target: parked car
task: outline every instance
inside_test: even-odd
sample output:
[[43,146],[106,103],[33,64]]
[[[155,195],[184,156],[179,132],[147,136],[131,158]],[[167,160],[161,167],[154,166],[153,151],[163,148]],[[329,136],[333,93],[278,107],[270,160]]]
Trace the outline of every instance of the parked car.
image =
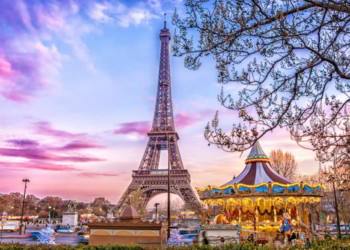
[[343,231],[350,231],[350,225],[340,225],[340,229]]
[[199,242],[198,241],[197,234],[184,234],[182,235],[183,239],[182,240],[185,245],[189,245],[195,243]]
[[78,243],[83,244],[88,244],[89,240],[89,236],[90,235],[87,234],[79,236],[79,240]]
[[60,233],[74,233],[74,228],[70,226],[65,226],[60,225],[56,226],[55,232]]
[[30,238],[33,240],[38,240],[38,238],[40,234],[40,232],[32,232]]
[[194,230],[187,230],[181,229],[183,230],[179,230],[179,234],[181,235],[190,234],[196,234],[196,231]]
[[88,230],[84,228],[83,228],[81,229],[77,232],[78,237],[79,236],[83,236],[87,234],[88,234]]

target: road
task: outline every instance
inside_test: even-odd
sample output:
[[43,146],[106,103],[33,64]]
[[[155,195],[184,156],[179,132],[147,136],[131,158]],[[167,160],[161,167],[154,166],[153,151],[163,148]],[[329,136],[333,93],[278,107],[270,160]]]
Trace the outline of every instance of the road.
[[[75,234],[77,233],[65,234],[57,233],[55,236],[55,240],[56,244],[60,244],[77,245],[79,242],[79,237]],[[12,242],[26,244],[38,244],[38,241],[30,239],[31,238],[26,238],[22,239],[0,239],[0,243],[10,243]],[[37,232],[45,228],[45,225],[40,225],[40,229],[36,229],[33,225],[29,225],[26,230],[26,234],[30,234],[32,232]],[[20,233],[16,232],[3,232],[3,236],[16,236]]]

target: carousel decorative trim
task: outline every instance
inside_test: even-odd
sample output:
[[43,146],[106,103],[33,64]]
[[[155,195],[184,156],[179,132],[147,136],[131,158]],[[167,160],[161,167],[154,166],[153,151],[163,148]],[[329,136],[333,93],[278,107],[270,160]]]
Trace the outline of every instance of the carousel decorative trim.
[[258,162],[270,162],[269,158],[262,158],[256,157],[258,158],[253,158],[249,159],[249,158],[245,160],[245,163]]
[[[201,197],[200,193],[203,192],[207,191],[212,192],[216,194],[220,193],[216,190],[225,191],[229,191],[237,189],[240,189],[241,187],[246,188],[252,189],[262,187],[266,187],[268,188],[270,184],[272,188],[273,187],[281,187],[285,189],[286,188],[293,187],[303,189],[306,187],[308,187],[312,189],[316,189],[316,192],[322,190],[320,189],[324,189],[324,185],[320,184],[311,184],[307,183],[299,182],[288,184],[284,184],[276,182],[264,182],[266,183],[262,183],[255,185],[249,185],[241,183],[237,184],[231,184],[224,186],[220,186],[222,187],[208,185],[203,188],[197,188],[199,187],[195,188]],[[295,191],[293,190],[286,190],[290,193],[292,193],[298,191],[299,189]],[[227,194],[232,195],[232,191],[231,193],[227,192],[225,193],[223,194]],[[248,191],[243,189],[244,190],[237,190],[240,191]]]

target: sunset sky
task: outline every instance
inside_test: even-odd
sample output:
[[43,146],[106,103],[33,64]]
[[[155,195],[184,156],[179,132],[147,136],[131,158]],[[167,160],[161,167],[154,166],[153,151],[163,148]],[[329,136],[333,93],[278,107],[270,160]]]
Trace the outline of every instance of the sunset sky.
[[[97,196],[104,196],[115,203],[131,181],[131,171],[138,169],[147,141],[147,135],[153,115],[158,75],[159,55],[159,31],[163,25],[163,12],[168,13],[170,31],[175,31],[169,20],[175,7],[183,14],[183,3],[179,0],[120,1],[72,0],[0,0],[0,171],[0,193],[23,192],[22,177],[30,178],[28,192],[40,197],[54,195],[86,201],[90,201]],[[203,136],[204,127],[218,109],[222,119],[220,124],[228,130],[235,118],[230,111],[223,109],[216,99],[221,87],[216,80],[215,64],[209,56],[197,72],[184,68],[183,58],[171,58],[175,125],[180,137],[179,145],[184,165],[191,172],[193,186],[218,185],[225,183],[242,170],[247,152],[241,154],[224,152],[214,146],[209,147]],[[280,148],[294,154],[298,163],[299,171],[304,174],[311,174],[317,171],[319,163],[314,160],[314,153],[298,147],[284,131],[277,131],[259,141],[267,155],[271,150]],[[161,162],[166,169],[166,158],[162,157]],[[227,91],[233,86],[227,85]]]

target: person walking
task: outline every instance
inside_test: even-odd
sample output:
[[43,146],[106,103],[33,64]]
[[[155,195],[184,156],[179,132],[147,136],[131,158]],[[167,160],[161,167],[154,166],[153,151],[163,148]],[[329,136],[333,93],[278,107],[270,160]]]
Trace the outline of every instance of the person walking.
[[206,236],[206,231],[204,231],[202,232],[203,240],[203,244],[205,245],[209,245],[209,241]]

